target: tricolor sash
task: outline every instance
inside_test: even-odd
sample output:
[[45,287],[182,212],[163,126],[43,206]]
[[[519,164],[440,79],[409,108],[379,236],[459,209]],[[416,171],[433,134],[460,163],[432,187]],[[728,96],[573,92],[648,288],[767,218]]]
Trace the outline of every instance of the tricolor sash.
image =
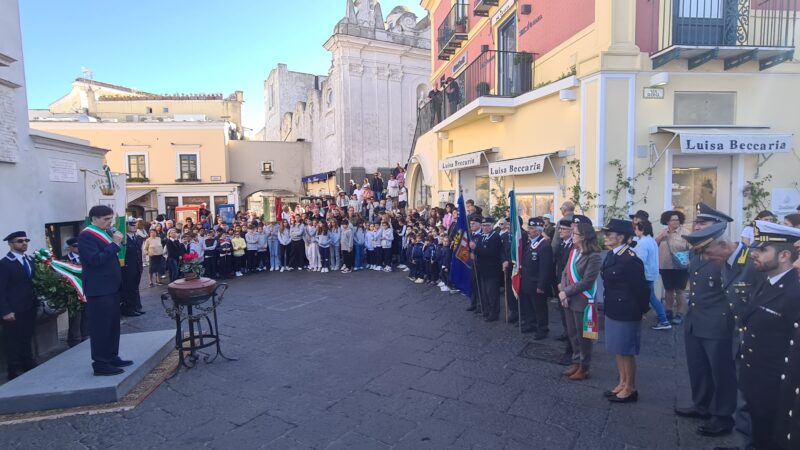
[[[584,312],[583,323],[583,337],[587,339],[596,340],[599,338],[599,328],[598,315],[595,303],[595,296],[597,288],[597,282],[596,279],[591,288],[578,294],[589,300]],[[572,284],[574,285],[580,282],[582,278],[577,269],[577,262],[580,258],[580,252],[573,248],[570,253],[567,265],[568,269],[567,274]]]
[[112,239],[106,231],[90,223],[84,230],[91,235],[105,243],[107,245],[112,243]]

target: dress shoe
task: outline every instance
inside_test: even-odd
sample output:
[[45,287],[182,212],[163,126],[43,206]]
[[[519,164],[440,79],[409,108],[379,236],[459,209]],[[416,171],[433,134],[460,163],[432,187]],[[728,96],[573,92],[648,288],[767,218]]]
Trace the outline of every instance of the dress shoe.
[[512,324],[516,324],[517,323],[519,319],[518,315],[514,314],[513,314],[509,316],[508,323]]
[[710,418],[710,414],[699,412],[696,408],[692,406],[693,407],[677,407],[673,410],[678,416],[685,417],[695,418],[706,419]]
[[127,317],[137,317],[142,315],[134,311],[122,311],[121,314],[122,316]]
[[713,437],[721,436],[731,434],[733,427],[733,422],[720,420],[715,417],[708,422],[698,427],[697,430],[698,434]]
[[471,306],[467,308],[466,307],[465,311],[476,311],[476,306]]
[[578,364],[572,363],[572,364],[569,368],[562,372],[562,376],[563,375],[567,377],[571,376],[575,373],[580,369],[580,365]]
[[581,381],[590,378],[590,373],[589,369],[583,366],[580,366],[578,370],[568,377],[569,380],[576,381]]
[[113,376],[118,375],[124,373],[123,369],[111,366],[106,367],[94,368],[94,376]]
[[136,312],[140,315],[142,315],[146,313],[145,311],[141,310],[136,310]]
[[110,363],[113,367],[118,368],[126,367],[129,366],[133,365],[133,361],[129,360],[124,360],[120,358],[118,358]]
[[603,395],[605,398],[616,397],[617,393],[612,390],[608,390],[603,392]]
[[638,391],[633,391],[631,394],[625,397],[620,398],[619,396],[615,395],[611,397],[608,397],[608,401],[616,403],[629,403],[638,401]]

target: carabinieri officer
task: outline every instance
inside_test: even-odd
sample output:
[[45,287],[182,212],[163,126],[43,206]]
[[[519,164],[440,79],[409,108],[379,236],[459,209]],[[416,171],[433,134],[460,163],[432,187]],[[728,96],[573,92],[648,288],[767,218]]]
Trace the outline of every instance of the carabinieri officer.
[[552,248],[549,242],[543,235],[544,220],[540,217],[535,217],[528,220],[527,236],[523,237],[522,247],[523,251],[520,259],[521,285],[520,305],[522,325],[520,330],[524,333],[535,333],[534,340],[540,340],[545,339],[549,332],[549,321],[547,297],[551,287],[554,269]]
[[120,307],[119,298],[121,282],[121,270],[118,258],[118,252],[124,236],[118,231],[110,231],[114,217],[114,211],[106,205],[98,205],[91,208],[89,212],[91,224],[80,233],[78,241],[81,254],[84,293],[87,299],[92,363],[95,376],[109,376],[124,373],[122,367],[133,365],[132,361],[123,360],[119,357],[120,323]]
[[798,256],[798,250],[792,245],[800,239],[800,229],[757,220],[754,227],[754,238],[751,248],[756,270],[768,276],[753,291],[751,299],[740,320],[742,328],[742,347],[740,373],[740,383],[746,399],[752,422],[752,440],[754,448],[766,450],[780,448],[776,437],[788,444],[791,440],[790,431],[776,431],[776,419],[780,416],[784,421],[792,418],[795,412],[792,403],[796,403],[797,394],[784,391],[781,396],[781,381],[786,385],[787,372],[792,370],[787,353],[800,316],[800,280],[792,265]]
[[3,341],[6,357],[9,380],[16,378],[23,372],[36,367],[32,352],[32,340],[35,328],[36,316],[36,303],[33,288],[33,279],[35,275],[35,265],[32,259],[25,254],[30,240],[24,231],[18,231],[10,234],[4,238],[11,250],[0,262],[0,315],[3,331]]

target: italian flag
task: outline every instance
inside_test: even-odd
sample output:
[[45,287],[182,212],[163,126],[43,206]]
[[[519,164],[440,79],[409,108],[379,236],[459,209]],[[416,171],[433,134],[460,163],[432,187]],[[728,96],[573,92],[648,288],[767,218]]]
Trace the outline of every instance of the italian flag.
[[523,253],[522,248],[522,232],[518,215],[515,195],[515,191],[511,189],[509,196],[511,229],[510,242],[511,251],[512,273],[511,277],[512,283],[512,290],[516,298],[519,299],[521,291],[521,279],[520,266],[521,258]]

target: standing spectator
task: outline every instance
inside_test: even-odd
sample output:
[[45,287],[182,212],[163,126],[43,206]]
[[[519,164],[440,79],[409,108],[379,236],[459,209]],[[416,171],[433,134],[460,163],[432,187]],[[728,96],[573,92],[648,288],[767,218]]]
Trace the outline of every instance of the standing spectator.
[[385,272],[391,272],[392,270],[391,263],[392,265],[392,253],[391,253],[394,234],[392,229],[388,221],[384,221],[381,225],[380,236],[383,270]]
[[218,269],[221,278],[227,279],[234,273],[233,255],[232,257],[233,249],[232,242],[230,236],[227,231],[222,230],[219,236],[218,241],[219,256],[218,259]]
[[398,174],[397,173],[396,178],[401,188],[404,187],[405,183],[405,175],[406,177],[405,169],[401,167]]
[[292,224],[289,230],[291,244],[289,252],[289,271],[296,270],[302,270],[305,265],[304,259],[305,249],[304,241],[305,231],[305,227],[299,215],[292,216]]
[[185,253],[185,249],[181,244],[178,238],[178,232],[174,228],[169,230],[168,234],[168,238],[166,242],[167,264],[170,282],[175,281],[179,275],[180,259]]
[[308,263],[308,269],[312,271],[318,271],[321,269],[321,265],[319,247],[316,238],[318,230],[317,227],[316,220],[307,219],[306,221],[304,241],[305,245],[305,252]]
[[428,94],[429,103],[431,108],[431,121],[430,126],[432,127],[441,122],[443,117],[443,107],[442,94],[440,90],[435,86]]
[[647,311],[649,289],[645,275],[644,265],[627,244],[634,233],[632,222],[626,220],[612,219],[603,229],[605,247],[609,250],[602,267],[602,275],[604,283],[606,348],[608,353],[616,355],[616,361],[619,374],[619,383],[603,395],[611,402],[621,403],[636,402],[638,398],[635,381],[635,357],[640,352],[642,315]]
[[376,201],[380,201],[383,197],[384,184],[384,180],[382,178],[381,173],[376,171],[373,180],[371,184],[371,188],[374,194]]
[[653,236],[652,224],[646,220],[641,220],[636,222],[634,229],[637,241],[637,245],[633,249],[644,265],[645,277],[647,281],[649,290],[650,305],[657,314],[657,323],[651,328],[655,330],[667,330],[673,328],[666,315],[666,312],[663,305],[655,292],[655,284],[659,275],[659,252],[658,245]]
[[0,315],[3,331],[2,336],[9,381],[13,379],[36,366],[32,351],[32,343],[36,322],[37,303],[33,288],[33,280],[36,268],[33,259],[24,254],[28,248],[29,239],[24,231],[18,231],[10,234],[3,239],[10,246],[10,252],[0,262]]
[[266,228],[267,240],[269,256],[269,271],[279,271],[281,267],[281,261],[279,251],[279,242],[278,238],[280,227],[277,222],[271,222]]
[[144,244],[144,254],[149,258],[149,287],[160,284],[159,279],[166,271],[166,262],[164,257],[165,249],[160,238],[157,233],[156,229],[151,228],[149,235]]
[[203,263],[205,275],[210,278],[217,278],[217,264],[219,255],[218,246],[218,242],[216,232],[212,230],[206,231],[206,233],[201,242],[203,249]]
[[260,237],[258,231],[252,223],[247,227],[247,231],[244,237],[246,244],[246,273],[254,273],[259,270],[258,263],[258,253],[260,245]]
[[330,267],[334,270],[339,271],[342,265],[340,229],[335,219],[328,222],[328,232],[332,246],[330,247],[331,253],[330,259],[331,259]]
[[397,162],[396,167],[392,169],[391,175],[395,178],[400,174],[403,169],[403,167],[400,162]]
[[278,235],[279,253],[280,272],[283,272],[289,269],[291,239],[288,220],[282,220],[279,227],[277,237]]
[[364,266],[366,238],[365,234],[366,232],[363,221],[362,219],[357,220],[353,234],[354,256],[354,263],[353,271],[363,270]]
[[592,355],[593,340],[582,336],[584,313],[590,302],[594,302],[594,298],[596,291],[596,282],[600,273],[602,261],[596,234],[590,219],[581,215],[574,215],[573,220],[573,247],[561,278],[559,298],[561,302],[561,306],[565,308],[567,328],[573,350],[573,365],[562,373],[571,380],[578,381],[589,378]]
[[377,270],[377,266],[375,254],[376,247],[375,246],[376,239],[375,224],[369,222],[365,235],[366,260],[366,264],[367,269]]
[[679,255],[687,255],[690,247],[683,237],[687,232],[683,227],[685,220],[685,216],[681,211],[671,210],[662,213],[660,223],[666,227],[655,239],[659,246],[659,269],[665,291],[666,315],[668,320],[674,325],[679,325],[683,323],[682,312],[686,305],[684,292],[686,288],[689,276],[688,267],[688,259],[679,259]]
[[317,224],[317,232],[314,239],[319,248],[321,273],[329,273],[330,268],[331,259],[330,261],[331,241],[326,223],[324,221]]
[[126,241],[125,264],[121,269],[122,281],[120,291],[120,295],[121,315],[129,317],[135,317],[143,314],[139,288],[141,279],[143,264],[142,251],[143,243],[137,235],[136,220],[132,217],[128,217],[126,223]]
[[392,174],[387,184],[387,197],[396,198],[399,196],[399,183],[397,179],[395,174]]
[[124,373],[122,368],[132,365],[132,361],[119,358],[120,320],[119,293],[121,282],[121,273],[118,254],[124,236],[116,230],[112,235],[110,231],[114,218],[114,211],[107,206],[99,205],[91,208],[88,215],[92,223],[80,233],[79,240],[82,262],[82,276],[84,292],[86,296],[89,319],[91,353],[93,371],[95,376],[109,376]]
[[[571,223],[573,219],[574,215],[575,207],[574,203],[570,201],[564,201],[560,207],[561,217],[560,221],[565,220]],[[561,243],[560,233],[556,233],[553,238],[551,244],[554,254],[556,254]]]
[[258,242],[257,263],[258,271],[264,271],[269,270],[269,262],[268,241],[267,228],[262,224],[257,227]]
[[354,257],[353,253],[354,241],[353,231],[350,226],[349,221],[345,220],[342,223],[340,230],[340,244],[343,262],[342,267],[342,273],[350,273],[354,267]]
[[247,242],[242,236],[241,230],[240,232],[234,232],[231,239],[231,244],[233,259],[233,267],[235,272],[235,276],[239,277],[243,276],[243,272],[246,272],[246,260]]
[[447,84],[445,90],[448,105],[447,112],[448,117],[457,111],[461,102],[461,91],[459,83],[451,77],[448,77],[446,82]]

